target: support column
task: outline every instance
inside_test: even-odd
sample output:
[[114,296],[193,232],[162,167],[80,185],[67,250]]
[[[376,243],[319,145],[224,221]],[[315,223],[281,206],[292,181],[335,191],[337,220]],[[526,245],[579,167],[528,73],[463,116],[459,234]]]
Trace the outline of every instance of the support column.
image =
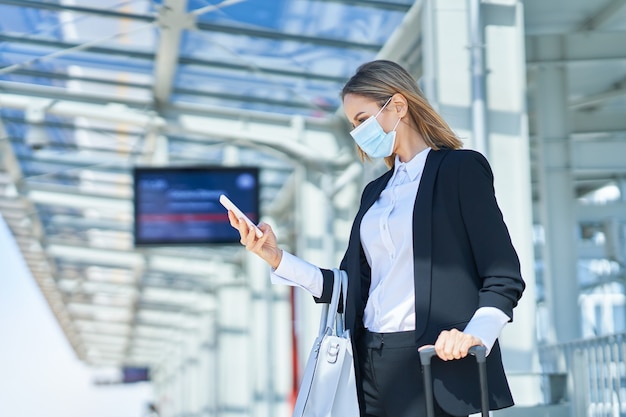
[[467,0],[468,14],[470,61],[471,97],[472,134],[474,145],[474,149],[485,155],[489,154],[487,135],[487,116],[486,112],[487,104],[486,90],[485,51],[484,27],[481,6],[481,0]]
[[[291,342],[291,318],[289,298],[289,287],[280,285],[272,285],[269,278],[269,266],[256,255],[247,252],[246,259],[246,276],[249,280],[252,293],[251,319],[250,328],[251,335],[250,342],[254,348],[250,351],[251,361],[254,365],[253,382],[251,389],[253,400],[251,416],[259,417],[286,417],[291,415],[289,400],[292,367]],[[270,219],[263,219],[270,224],[276,224]]]
[[250,387],[252,386],[251,377],[253,365],[250,360],[251,355],[250,330],[249,324],[251,315],[250,306],[250,291],[242,277],[240,277],[241,282],[222,286],[217,289],[218,307],[218,328],[217,337],[218,345],[217,354],[218,358],[217,381],[217,408],[219,417],[246,417],[250,415],[251,403]]
[[172,348],[169,353],[165,364],[167,372],[167,400],[165,406],[164,414],[170,417],[181,417],[182,413],[182,392],[183,388],[182,383],[182,357],[181,340],[180,335],[176,335],[172,341]]
[[532,233],[533,227],[532,208],[531,169],[526,102],[526,77],[523,10],[522,1],[510,0],[497,5],[508,18],[494,19],[489,12],[489,6],[483,3],[481,7],[485,25],[485,35],[486,71],[489,75],[486,81],[487,88],[488,136],[488,156],[494,172],[494,185],[497,199],[519,258],[522,276],[527,284],[523,296],[514,312],[514,321],[506,326],[500,338],[504,361],[515,400],[518,405],[529,406],[541,402],[542,395],[536,374],[539,369],[537,353],[536,324],[535,260]]
[[[199,357],[201,347],[200,330],[198,326],[191,329],[187,336],[187,350],[185,363],[186,377],[186,384],[188,392],[186,416],[191,417],[199,417],[201,409],[200,404],[201,377],[200,373],[201,371]],[[202,319],[198,315],[194,315],[188,319],[197,323]]]
[[[581,334],[581,316],[578,304],[579,290],[576,261],[577,257],[576,244],[578,240],[576,233],[574,188],[570,162],[570,150],[567,96],[567,72],[564,66],[550,65],[538,68],[535,96],[539,143],[540,214],[545,233],[545,241],[543,254],[544,264],[544,283],[553,334],[549,335],[549,342],[566,342],[579,338]],[[562,53],[562,38],[557,35],[543,37],[541,43],[537,44],[538,56],[555,56]]]
[[217,359],[216,350],[217,346],[216,337],[216,316],[215,312],[205,312],[200,319],[200,329],[201,345],[199,355],[200,379],[199,383],[200,387],[199,399],[200,405],[200,417],[217,417],[217,391],[219,384],[217,377]]
[[176,381],[175,366],[173,355],[174,350],[172,347],[163,366],[164,374],[164,388],[163,395],[159,401],[160,411],[163,417],[173,417],[175,414],[176,398],[175,385]]
[[[332,236],[333,231],[328,232],[328,211],[325,207],[332,204],[327,198],[321,186],[324,174],[301,167],[297,170],[297,183],[300,184],[296,198],[296,252],[299,257],[318,266],[327,268],[337,266],[333,249],[328,247],[329,243],[328,234]],[[300,377],[318,331],[321,307],[315,304],[310,294],[306,291],[296,288],[294,296],[295,302],[295,321],[294,325],[297,344],[299,369],[298,374]]]
[[[540,383],[534,374],[538,370],[535,329],[536,304],[532,231],[532,207],[529,144],[527,123],[523,9],[519,0],[498,1],[498,13],[491,13],[488,4],[471,0],[427,0],[426,7],[423,42],[433,47],[424,58],[424,78],[431,81],[429,99],[464,142],[464,147],[483,152],[494,170],[496,196],[521,263],[522,271],[527,287],[521,300],[514,312],[514,322],[507,325],[500,338],[504,363],[516,403],[522,405],[534,405],[541,401]],[[478,67],[485,59],[484,74],[489,76],[480,80],[481,71],[470,71],[472,51]],[[489,122],[482,128],[475,125],[484,123],[485,119]],[[472,98],[472,82],[477,94]],[[484,134],[487,140],[481,139]]]

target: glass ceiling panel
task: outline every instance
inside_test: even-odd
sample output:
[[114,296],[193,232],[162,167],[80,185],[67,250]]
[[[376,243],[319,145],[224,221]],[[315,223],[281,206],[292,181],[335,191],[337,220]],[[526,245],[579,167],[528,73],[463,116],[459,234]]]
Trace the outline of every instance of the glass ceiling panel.
[[[136,30],[147,23],[120,19],[102,18],[93,14],[81,14],[7,5],[0,5],[0,66],[5,67],[22,64],[19,68],[13,67],[9,73],[0,74],[0,79],[24,83],[65,87],[70,91],[100,92],[109,95],[111,99],[129,97],[149,99],[149,94],[145,90],[152,80],[152,56],[157,40],[155,27],[148,27],[140,31]],[[149,9],[149,2],[132,2],[116,3],[99,1],[100,7],[121,7],[128,11],[141,13]],[[92,47],[83,51],[67,50],[85,42],[98,41]],[[28,5],[44,5],[60,7],[55,3],[27,1]],[[127,83],[126,86],[111,89],[110,83]],[[52,60],[45,57],[62,52]],[[109,41],[104,38],[119,34]],[[98,79],[109,86],[99,85]],[[91,2],[82,1],[86,5],[92,6]],[[33,61],[43,57],[44,61]]]
[[[374,58],[377,51],[401,21],[412,1],[388,1],[389,7],[373,7],[372,3],[354,1],[267,0],[241,3],[199,14],[197,31],[183,30],[173,94],[169,101],[238,107],[248,109],[322,116],[333,113],[339,105],[338,90],[357,64]],[[11,74],[0,75],[0,79],[30,83],[66,86],[69,90],[101,94],[113,100],[131,97],[135,100],[150,102],[154,71],[153,64],[159,45],[159,27],[145,28],[156,19],[161,2],[141,1],[106,1],[95,4],[88,0],[68,2],[68,10],[59,11],[59,4],[53,2],[31,1],[23,2],[27,7],[0,5],[0,25],[2,29],[0,48],[0,63],[4,66],[18,64],[87,42],[100,41],[83,51],[77,51],[17,69]],[[200,0],[189,0],[187,10],[192,11],[220,2]],[[122,83],[119,87],[111,89],[110,83]]]
[[[163,0],[0,0],[0,93],[49,99],[70,109],[115,103],[115,114],[124,113],[122,104],[134,109],[134,114],[152,112],[172,125],[181,122],[181,128],[155,132],[137,122],[110,121],[96,116],[62,117],[46,114],[43,120],[33,121],[32,110],[0,108],[0,115],[24,177],[19,190],[33,205],[27,217],[44,228],[38,256],[49,261],[49,278],[62,296],[86,353],[101,343],[112,343],[98,358],[82,352],[90,360],[102,362],[108,356],[114,364],[133,357],[111,354],[130,339],[103,336],[98,334],[125,332],[131,327],[140,335],[151,336],[157,329],[187,322],[182,307],[189,306],[188,314],[195,313],[194,305],[206,308],[205,294],[236,276],[235,267],[240,261],[240,254],[225,244],[193,248],[154,248],[132,251],[131,166],[150,163],[149,140],[158,135],[167,135],[167,161],[173,165],[236,163],[261,167],[261,211],[290,180],[297,161],[264,146],[228,146],[223,138],[184,131],[185,108],[200,116],[203,109],[230,107],[235,109],[323,117],[332,116],[340,105],[339,90],[358,65],[373,58],[402,20],[413,0],[372,1],[368,0],[250,0],[198,14],[195,30],[172,26],[182,37],[178,48],[167,43],[169,31],[163,30],[171,16],[161,10]],[[188,12],[219,4],[222,0],[186,0]],[[43,134],[47,141],[44,149],[34,150],[26,138]],[[35,252],[24,253],[34,269]],[[24,235],[24,241],[38,242],[39,236]],[[48,113],[68,114],[67,110]],[[157,92],[164,84],[166,92]]]
[[[387,38],[383,35],[393,26],[395,19],[401,19],[412,3],[412,0],[378,2],[406,6],[402,8],[376,8],[366,2],[350,1],[272,0],[254,1],[254,7],[248,2],[239,3],[208,13],[200,14],[199,19],[200,23],[213,23],[233,28],[266,29],[292,34],[311,36],[325,36],[356,42],[383,41]],[[196,10],[211,4],[217,4],[219,1],[189,0],[188,11]],[[369,25],[379,22],[373,26]]]
[[282,113],[302,112],[306,110],[310,112],[314,110],[333,113],[339,104],[338,92],[341,86],[340,82],[309,80],[294,78],[290,80],[284,76],[263,73],[250,66],[251,73],[240,72],[235,74],[224,71],[211,71],[203,70],[201,74],[196,66],[180,66],[176,84],[174,100],[197,102],[219,105],[223,105],[228,102],[229,107],[236,107],[278,111]]
[[[402,20],[404,12],[346,5],[336,2],[296,1],[256,1],[254,10],[245,2],[199,16],[201,31],[186,32],[181,43],[180,62],[178,73],[174,100],[240,107],[255,110],[268,110],[287,114],[298,113],[321,116],[334,112],[339,105],[338,93],[341,86],[354,69],[354,65],[374,58],[376,52]],[[206,6],[206,1],[190,1],[189,10]],[[207,94],[185,94],[185,89]]]

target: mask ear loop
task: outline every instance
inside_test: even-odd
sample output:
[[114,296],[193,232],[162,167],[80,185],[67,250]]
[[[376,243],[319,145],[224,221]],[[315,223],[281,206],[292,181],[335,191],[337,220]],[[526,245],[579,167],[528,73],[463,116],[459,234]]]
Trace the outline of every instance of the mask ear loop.
[[385,103],[381,108],[378,113],[373,117],[376,118],[377,118],[384,109],[389,103],[393,96],[391,96]]
[[392,130],[393,131],[395,131],[400,122],[402,118],[403,117],[400,117],[394,126]]

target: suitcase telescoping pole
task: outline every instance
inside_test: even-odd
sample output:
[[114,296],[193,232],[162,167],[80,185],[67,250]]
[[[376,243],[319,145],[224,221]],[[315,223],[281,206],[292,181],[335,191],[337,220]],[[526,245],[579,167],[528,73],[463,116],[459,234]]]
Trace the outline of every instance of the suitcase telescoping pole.
[[[431,358],[437,355],[434,347],[428,347],[419,351],[423,372],[425,392],[427,412],[427,417],[434,417],[434,403],[433,388],[431,370]],[[474,346],[469,349],[469,353],[475,357],[478,365],[479,371],[481,398],[481,407],[482,417],[489,417],[489,406],[486,367],[486,348],[483,346]]]

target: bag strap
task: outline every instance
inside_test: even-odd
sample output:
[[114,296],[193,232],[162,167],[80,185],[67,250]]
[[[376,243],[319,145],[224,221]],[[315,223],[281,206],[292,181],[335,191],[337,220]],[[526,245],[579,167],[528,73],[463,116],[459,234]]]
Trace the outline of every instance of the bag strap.
[[[326,303],[322,304],[322,309],[318,334],[320,337],[326,333],[335,335],[339,334],[343,334],[345,328],[344,321],[344,317],[346,306],[347,282],[347,272],[337,269],[333,269],[333,276],[334,280],[333,285],[333,291],[330,304]],[[343,308],[344,314],[338,314],[337,312],[339,304],[339,300],[342,293],[344,294],[343,301]]]
[[341,291],[342,286],[340,272],[338,269],[333,269],[334,278],[333,281],[333,290],[330,304],[326,307],[328,308],[326,319],[325,328],[325,332],[329,332],[329,334],[337,335],[337,332],[335,323],[336,321],[337,313]]
[[338,335],[343,335],[345,332],[345,314],[346,310],[347,290],[348,282],[347,273],[342,270],[337,270],[337,279],[340,279],[341,283],[341,294],[343,294],[342,305],[341,313],[337,314],[335,323],[336,331]]

